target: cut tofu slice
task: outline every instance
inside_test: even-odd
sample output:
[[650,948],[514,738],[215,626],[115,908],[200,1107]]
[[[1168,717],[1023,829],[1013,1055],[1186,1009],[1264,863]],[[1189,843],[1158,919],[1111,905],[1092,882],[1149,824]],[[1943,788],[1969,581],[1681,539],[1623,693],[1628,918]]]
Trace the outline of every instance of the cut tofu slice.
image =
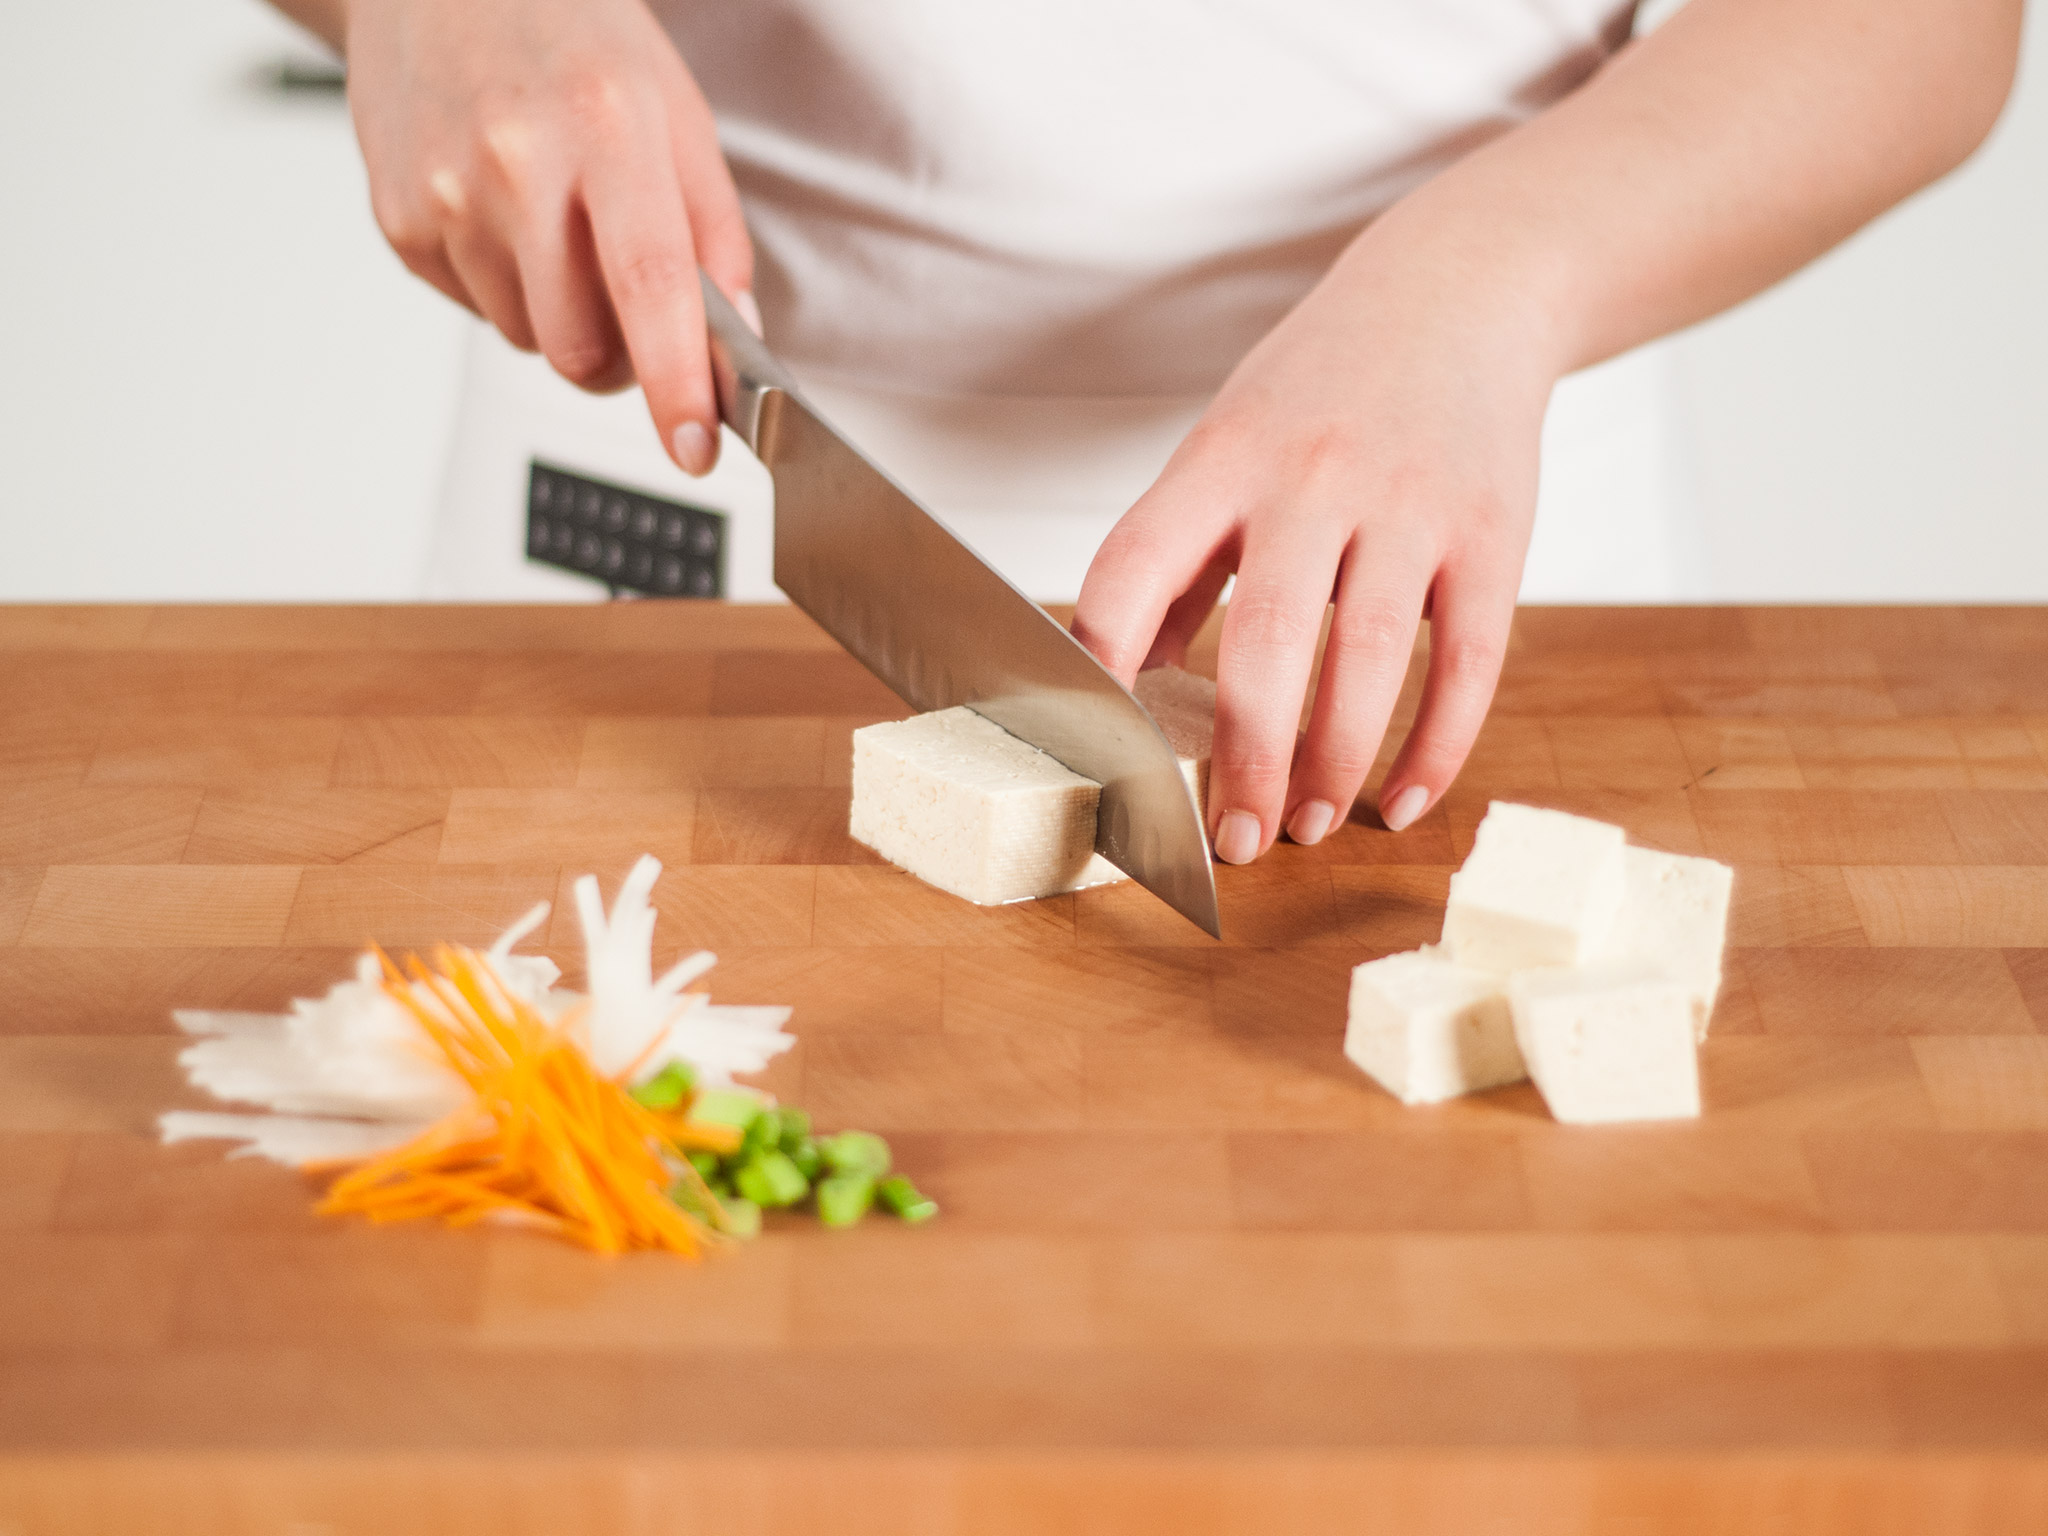
[[1182,772],[1206,821],[1207,795],[1216,706],[1216,685],[1214,681],[1169,665],[1139,673],[1132,692],[1153,717],[1180,760]]
[[1514,1033],[1525,1064],[1556,1119],[1570,1123],[1600,1123],[1697,1117],[1700,1104],[1692,994],[1684,984],[1651,968],[1548,968],[1517,973],[1508,983]]
[[1442,942],[1460,963],[1503,972],[1541,966],[1584,964],[1600,953],[1608,940],[1623,903],[1625,880],[1625,837],[1622,828],[1556,811],[1494,801],[1479,826],[1473,851],[1451,881]]
[[[1032,899],[1125,879],[1123,872],[1094,853],[1099,786],[964,706],[860,729],[853,733],[853,789],[849,834],[908,872],[951,893],[984,906]],[[1159,722],[1200,805],[1206,788],[1215,694],[1213,682],[1170,667],[1140,674],[1134,693]]]
[[1733,870],[1712,860],[1631,847],[1625,852],[1625,892],[1622,910],[1607,947],[1606,961],[1617,965],[1659,969],[1686,987],[1690,999],[1697,1041],[1706,1038],[1720,984]]
[[1352,973],[1345,1052],[1352,1061],[1405,1104],[1425,1104],[1519,1080],[1527,1075],[1515,1037],[1504,980],[1495,974],[1456,963],[1438,951],[1429,949],[1384,957],[1355,967]]
[[853,791],[849,827],[852,836],[926,882],[978,904],[1000,904],[1053,894],[1120,877],[1120,872],[1093,853],[1099,787],[964,706],[858,729],[853,735]]

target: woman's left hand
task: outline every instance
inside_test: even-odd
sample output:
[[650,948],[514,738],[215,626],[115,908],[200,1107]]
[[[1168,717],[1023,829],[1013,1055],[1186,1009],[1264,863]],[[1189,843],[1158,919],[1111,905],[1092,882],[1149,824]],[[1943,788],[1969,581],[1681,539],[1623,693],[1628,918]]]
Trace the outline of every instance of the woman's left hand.
[[[1145,662],[1178,660],[1234,570],[1238,580],[1223,632],[1209,805],[1217,855],[1236,864],[1255,858],[1280,832],[1314,843],[1346,815],[1375,758],[1423,617],[1432,622],[1430,665],[1416,719],[1379,792],[1386,824],[1406,828],[1443,793],[1468,755],[1496,685],[1532,519],[1542,416],[1556,378],[1710,315],[1775,281],[1967,155],[1995,121],[2013,78],[2023,8],[2018,0],[1809,0],[1693,0],[1648,37],[1634,41],[1576,92],[1425,182],[1367,228],[1313,292],[1245,358],[1156,483],[1105,540],[1083,587],[1074,631],[1127,684]],[[1336,604],[1310,725],[1297,746],[1296,731],[1323,618]]]
[[[1238,578],[1223,626],[1209,798],[1210,833],[1220,859],[1245,864],[1267,849],[1284,828],[1295,841],[1313,844],[1345,820],[1375,760],[1424,618],[1432,624],[1428,675],[1414,724],[1379,796],[1386,825],[1400,831],[1436,802],[1458,772],[1484,720],[1502,662],[1533,515],[1541,422],[1556,372],[1537,306],[1467,263],[1435,260],[1427,242],[1406,236],[1398,209],[1356,242],[1323,282],[1243,360],[1151,489],[1116,525],[1087,573],[1073,630],[1126,685],[1143,666],[1179,661],[1232,573]],[[1297,729],[1328,605],[1335,607],[1306,736]]]

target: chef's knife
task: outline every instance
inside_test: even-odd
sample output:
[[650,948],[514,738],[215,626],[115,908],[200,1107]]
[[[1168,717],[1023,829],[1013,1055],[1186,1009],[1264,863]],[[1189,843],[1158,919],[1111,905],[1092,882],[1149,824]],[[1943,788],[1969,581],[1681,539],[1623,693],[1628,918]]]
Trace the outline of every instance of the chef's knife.
[[766,465],[774,481],[774,580],[787,595],[914,709],[925,712],[964,704],[1101,787],[1096,847],[1106,859],[1215,937],[1221,932],[1214,878],[1201,817],[1173,750],[1149,714],[1067,630],[1013,586],[817,414],[791,375],[706,277],[702,282],[722,417]]

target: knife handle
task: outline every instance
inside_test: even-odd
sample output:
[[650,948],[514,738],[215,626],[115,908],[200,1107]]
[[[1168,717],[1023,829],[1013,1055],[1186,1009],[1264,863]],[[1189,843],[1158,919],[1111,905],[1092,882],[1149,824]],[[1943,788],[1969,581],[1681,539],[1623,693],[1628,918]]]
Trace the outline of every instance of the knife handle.
[[709,335],[712,366],[722,421],[758,453],[762,399],[772,389],[800,396],[793,376],[765,345],[708,276],[700,268],[700,282]]

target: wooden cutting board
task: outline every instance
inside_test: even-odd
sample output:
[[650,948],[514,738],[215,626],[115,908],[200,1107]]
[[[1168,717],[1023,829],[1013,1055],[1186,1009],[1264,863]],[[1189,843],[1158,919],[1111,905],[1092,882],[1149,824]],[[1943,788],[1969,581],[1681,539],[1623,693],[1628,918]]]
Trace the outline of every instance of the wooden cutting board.
[[[1131,886],[982,911],[881,865],[844,836],[850,730],[900,707],[822,634],[789,610],[643,604],[581,609],[0,609],[0,1530],[1291,1531],[2041,1531],[2048,1506],[2048,612],[2005,609],[1527,610],[1487,733],[1449,801],[1399,837],[1362,811],[1328,842],[1219,872],[1227,939],[1219,945]],[[275,1009],[340,977],[363,943],[480,942],[586,869],[612,883],[642,851],[663,859],[657,958],[708,945],[721,1000],[793,1004],[800,1044],[770,1085],[825,1124],[886,1132],[945,1217],[833,1235],[796,1220],[723,1262],[603,1261],[533,1237],[318,1222],[300,1177],[202,1145],[156,1146],[152,1117],[192,1099],[173,1064],[172,1007]],[[1696,1124],[1560,1128],[1526,1085],[1432,1110],[1401,1109],[1339,1054],[1349,967],[1435,937],[1448,876],[1496,795],[1620,821],[1637,841],[1738,866],[1727,986],[1703,1061],[1708,1111]],[[543,946],[577,977],[574,924],[559,907]]]

